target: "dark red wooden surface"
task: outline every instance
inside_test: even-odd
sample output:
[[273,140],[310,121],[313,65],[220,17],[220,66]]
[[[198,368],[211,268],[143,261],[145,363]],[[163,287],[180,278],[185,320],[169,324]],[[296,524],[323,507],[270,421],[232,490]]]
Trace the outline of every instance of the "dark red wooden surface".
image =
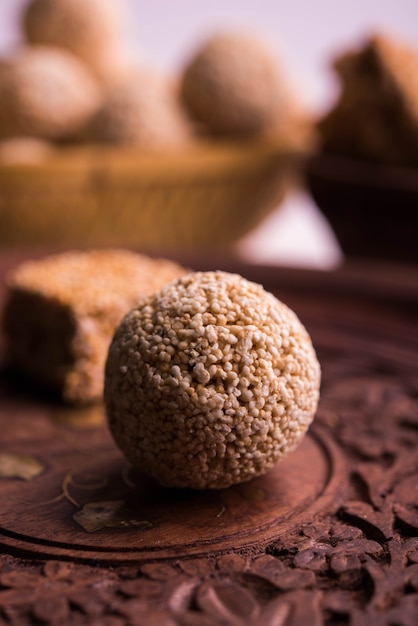
[[[0,455],[9,454],[17,460],[15,475],[0,479],[0,624],[60,623],[117,625],[157,624],[168,625],[251,624],[297,626],[381,624],[407,626],[418,624],[418,270],[407,266],[351,265],[331,273],[238,265],[219,261],[199,262],[194,267],[232,269],[265,285],[297,312],[312,336],[323,371],[320,407],[312,428],[299,449],[263,478],[217,493],[196,493],[162,490],[128,468],[107,434],[101,407],[83,412],[63,409],[2,370],[0,382]],[[19,258],[2,255],[1,271]],[[30,472],[26,480],[17,476],[24,470]]]

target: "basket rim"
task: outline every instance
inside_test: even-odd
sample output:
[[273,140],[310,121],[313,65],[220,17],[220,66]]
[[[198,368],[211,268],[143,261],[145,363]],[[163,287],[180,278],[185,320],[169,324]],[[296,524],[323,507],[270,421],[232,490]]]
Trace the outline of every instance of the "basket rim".
[[299,158],[310,152],[305,142],[289,132],[267,137],[239,139],[200,140],[192,142],[185,147],[163,151],[145,151],[131,146],[111,146],[100,144],[71,145],[55,147],[46,154],[32,159],[0,160],[0,174],[26,173],[48,171],[82,170],[98,167],[111,170],[128,169],[144,171],[169,168],[177,173],[185,170],[189,172],[228,167],[239,167],[252,166],[259,161],[279,160],[286,158]]

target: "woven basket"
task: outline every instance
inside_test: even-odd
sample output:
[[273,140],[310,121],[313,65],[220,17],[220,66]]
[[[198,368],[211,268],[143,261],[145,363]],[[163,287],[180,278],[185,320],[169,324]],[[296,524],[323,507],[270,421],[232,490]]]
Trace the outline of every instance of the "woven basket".
[[290,178],[297,168],[301,153],[300,142],[283,138],[242,142],[197,144],[181,152],[146,154],[130,149],[93,147],[63,148],[37,163],[0,163],[0,247],[57,245],[72,246],[124,246],[161,251],[199,251],[225,248],[256,226],[281,200]]

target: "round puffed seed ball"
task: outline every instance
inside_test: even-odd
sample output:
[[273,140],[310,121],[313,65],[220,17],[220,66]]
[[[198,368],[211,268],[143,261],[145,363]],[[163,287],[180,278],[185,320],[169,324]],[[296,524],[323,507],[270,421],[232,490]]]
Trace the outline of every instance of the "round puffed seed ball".
[[288,114],[288,96],[274,58],[272,54],[262,42],[250,36],[236,33],[217,34],[205,42],[190,59],[183,72],[181,94],[192,115],[214,133],[237,134],[250,134],[263,131],[280,118],[281,114]]
[[298,445],[314,416],[319,398],[320,368],[309,335],[293,311],[260,286],[237,275],[223,272],[199,272],[188,274],[168,284],[160,291],[142,300],[124,319],[115,334],[108,353],[105,378],[105,400],[110,429],[116,442],[130,462],[165,486],[200,489],[219,489],[262,475],[280,459]]
[[88,131],[89,137],[94,141],[103,143],[131,145],[145,149],[156,150],[183,147],[191,142],[192,134],[192,127],[178,100],[175,87],[165,78],[143,71],[138,70],[118,81],[107,91],[102,105],[91,121]]
[[23,136],[54,140],[70,136],[84,126],[100,105],[102,96],[96,82],[80,60],[69,52],[50,47],[35,46],[21,50],[17,56],[4,61],[0,65],[0,138]]
[[106,82],[108,78],[113,79],[122,67],[125,53],[122,43],[122,35],[124,16],[120,0],[31,0],[26,7],[23,14],[23,28],[29,43],[33,44],[57,46],[70,51],[82,59],[98,77]]

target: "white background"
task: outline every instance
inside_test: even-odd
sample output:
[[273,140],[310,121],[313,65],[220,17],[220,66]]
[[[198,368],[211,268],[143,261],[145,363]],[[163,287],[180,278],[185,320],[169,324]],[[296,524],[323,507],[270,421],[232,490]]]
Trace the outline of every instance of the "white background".
[[[404,39],[418,47],[418,0],[293,0],[285,1],[263,0],[173,0],[119,0],[124,4],[129,15],[126,31],[126,39],[134,55],[144,63],[168,72],[176,72],[205,35],[216,30],[228,28],[250,30],[267,40],[297,87],[303,101],[313,112],[319,113],[330,107],[336,92],[336,86],[329,68],[332,56],[340,50],[354,45],[368,34],[377,30],[386,31]],[[310,199],[302,191],[293,194],[255,231],[240,244],[239,252],[248,258],[256,261],[331,268],[341,259],[338,246],[328,226]],[[20,41],[19,14],[27,0],[0,0],[0,54],[10,54]]]

